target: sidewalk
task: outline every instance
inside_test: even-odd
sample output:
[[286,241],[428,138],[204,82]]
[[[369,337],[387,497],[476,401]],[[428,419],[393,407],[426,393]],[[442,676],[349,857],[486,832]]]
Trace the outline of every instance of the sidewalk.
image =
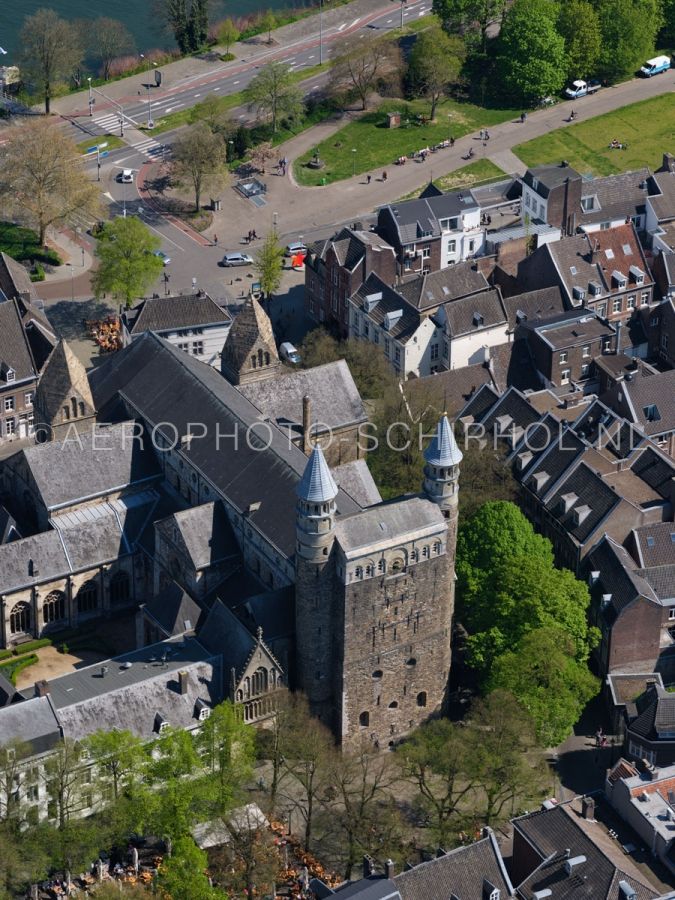
[[[233,45],[231,51],[237,58],[225,64],[214,58],[217,48],[200,57],[187,57],[160,67],[163,76],[161,88],[153,90],[153,99],[161,99],[177,89],[183,88],[191,81],[218,74],[232,74],[245,63],[248,68],[252,63],[272,59],[278,55],[285,55],[294,44],[319,38],[319,12],[272,31],[272,45],[266,43],[266,35],[259,35]],[[325,40],[333,36],[344,23],[349,27],[341,29],[346,35],[357,18],[362,25],[364,20],[379,15],[391,10],[394,15],[397,11],[392,2],[382,4],[382,0],[354,0],[347,4],[323,10],[323,35]],[[137,100],[139,87],[143,87],[152,73],[138,73],[97,88],[114,101],[119,102]],[[83,90],[52,101],[52,109],[55,114],[68,116],[88,116],[88,90]],[[95,113],[98,114],[110,106],[98,93]]]

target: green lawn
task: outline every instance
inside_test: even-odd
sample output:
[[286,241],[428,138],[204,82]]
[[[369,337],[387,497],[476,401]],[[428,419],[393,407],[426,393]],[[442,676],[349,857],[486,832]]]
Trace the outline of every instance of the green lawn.
[[[450,135],[457,138],[486,126],[492,126],[520,114],[512,110],[486,109],[475,105],[448,100],[438,106],[436,122],[422,125],[416,124],[415,116],[429,116],[429,103],[422,100],[411,101],[386,100],[376,109],[355,120],[297,160],[294,169],[296,179],[300,184],[312,186],[339,181],[376,168],[390,168],[397,158],[424,147],[439,143]],[[402,112],[403,122],[400,128],[390,129],[386,127],[386,112]],[[312,157],[315,148],[326,165],[322,170],[307,168],[306,164]]]
[[[505,172],[488,159],[479,159],[446,175],[434,180],[434,184],[441,190],[445,192],[458,190],[462,188],[477,186],[500,180],[507,177]],[[399,199],[404,200],[417,198],[427,185],[421,187]]]
[[[672,95],[668,94],[626,106],[584,122],[562,128],[514,147],[513,150],[527,166],[558,162],[564,159],[579,172],[600,176],[638,169],[647,166],[653,170],[661,164],[663,149],[672,147],[675,136],[675,119]],[[626,150],[610,150],[608,145],[613,138],[628,145]]]
[[30,228],[20,226],[13,223],[0,221],[0,250],[18,261],[36,261],[43,262],[53,265],[61,265],[61,259],[55,251],[40,246],[38,242],[38,234]]
[[78,148],[83,154],[90,148],[98,144],[107,143],[107,147],[103,148],[105,150],[114,150],[126,145],[124,141],[120,136],[109,134],[104,135],[106,136],[100,136],[90,137],[76,144]]

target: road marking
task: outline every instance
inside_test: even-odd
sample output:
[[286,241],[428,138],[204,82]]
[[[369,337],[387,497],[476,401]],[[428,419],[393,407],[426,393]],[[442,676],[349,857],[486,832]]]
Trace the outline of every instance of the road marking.
[[219,91],[220,89],[220,87],[218,86],[213,88],[213,91]]
[[312,86],[311,90],[316,90],[318,89],[320,85],[317,84],[317,85]]
[[245,114],[242,114],[237,117],[240,119],[244,119],[246,117]]
[[391,19],[387,20],[386,19],[386,24],[390,24],[394,21]]
[[241,82],[238,80],[236,80],[232,83],[235,85],[239,84]]
[[418,17],[421,17],[425,15],[425,11],[423,10],[422,10],[418,13]]
[[356,26],[361,19],[361,17],[357,17],[349,26],[349,28],[352,28]]
[[313,54],[308,56],[308,59],[312,59],[316,57]]
[[337,31],[340,32],[345,28],[347,27],[345,22],[338,27]]
[[194,96],[193,94],[194,98],[197,98],[201,96],[201,94],[200,93],[196,93]]

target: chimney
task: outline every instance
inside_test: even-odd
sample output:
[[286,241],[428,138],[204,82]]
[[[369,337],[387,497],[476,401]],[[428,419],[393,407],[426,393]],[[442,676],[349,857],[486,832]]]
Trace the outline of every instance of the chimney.
[[372,858],[368,855],[363,855],[363,877],[367,878],[371,877],[374,873],[374,864]]
[[584,797],[582,801],[582,815],[584,819],[591,821],[595,821],[594,814],[595,803],[593,797]]
[[618,356],[622,352],[621,350],[622,324],[620,321],[616,323],[616,353]]
[[178,673],[179,691],[180,695],[186,695],[188,691],[188,671],[179,671]]
[[393,862],[390,858],[385,861],[385,877],[390,880],[393,879],[395,872],[395,867]]
[[36,697],[43,697],[47,696],[50,692],[50,686],[47,680],[40,680],[35,683],[34,688]]
[[670,172],[675,172],[675,158],[672,154],[668,152],[663,152],[661,171]]
[[567,875],[569,876],[585,863],[586,863],[586,856],[580,855],[572,858],[568,858],[565,864],[565,870]]
[[302,422],[302,450],[307,456],[311,451],[310,433],[311,431],[311,402],[309,396],[305,395],[302,402],[302,413],[303,417]]

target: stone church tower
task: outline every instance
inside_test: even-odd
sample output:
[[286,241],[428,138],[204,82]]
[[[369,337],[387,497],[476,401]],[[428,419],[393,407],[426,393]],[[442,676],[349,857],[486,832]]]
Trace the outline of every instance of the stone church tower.
[[336,514],[337,488],[319,447],[314,447],[298,489],[296,564],[296,649],[298,686],[306,692],[313,711],[332,727],[341,745],[355,747],[365,743],[380,749],[393,744],[444,706],[450,669],[459,466],[462,457],[445,415],[425,453],[424,494],[376,505],[347,516]]
[[277,351],[271,322],[258,300],[249,295],[240,313],[236,317],[225,342],[221,357],[221,372],[231,383],[237,385],[263,380],[278,374],[281,366]]
[[73,428],[79,431],[93,427],[96,414],[94,403],[85,368],[65,340],[61,340],[52,351],[41,376],[34,400],[36,441],[41,442],[63,439]]

